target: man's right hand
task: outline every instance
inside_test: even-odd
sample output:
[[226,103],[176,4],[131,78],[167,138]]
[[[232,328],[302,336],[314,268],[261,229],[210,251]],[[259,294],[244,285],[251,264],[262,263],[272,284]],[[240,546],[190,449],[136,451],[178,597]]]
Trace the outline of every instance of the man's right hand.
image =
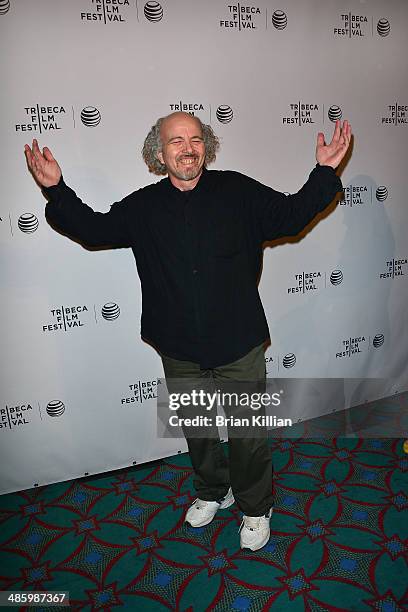
[[60,167],[48,147],[44,147],[42,154],[39,148],[37,140],[33,139],[32,148],[26,144],[24,148],[28,166],[35,180],[43,187],[49,187],[57,185],[62,175]]

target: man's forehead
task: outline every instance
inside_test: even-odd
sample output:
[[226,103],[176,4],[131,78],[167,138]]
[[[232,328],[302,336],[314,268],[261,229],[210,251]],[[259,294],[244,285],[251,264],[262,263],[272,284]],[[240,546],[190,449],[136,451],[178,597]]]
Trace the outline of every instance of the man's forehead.
[[161,133],[169,137],[176,135],[178,131],[181,132],[185,131],[187,129],[196,131],[198,135],[202,135],[201,122],[195,117],[186,113],[174,113],[166,117],[165,117],[161,125]]

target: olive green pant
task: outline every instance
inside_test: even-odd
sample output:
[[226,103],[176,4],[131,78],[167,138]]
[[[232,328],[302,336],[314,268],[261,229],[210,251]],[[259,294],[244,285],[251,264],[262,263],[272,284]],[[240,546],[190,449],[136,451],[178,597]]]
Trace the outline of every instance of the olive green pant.
[[[235,437],[228,426],[228,436],[229,460],[224,452],[219,436],[208,438],[190,438],[185,434],[195,475],[193,482],[199,498],[208,501],[218,500],[224,497],[231,486],[236,502],[243,513],[249,516],[261,516],[267,513],[273,504],[272,489],[272,468],[271,451],[267,437]],[[193,362],[177,360],[161,354],[166,379],[168,386],[172,379],[186,379],[212,378],[216,384],[231,381],[265,381],[266,374],[263,345],[260,345],[241,358],[231,363],[211,369],[201,370],[199,364]]]

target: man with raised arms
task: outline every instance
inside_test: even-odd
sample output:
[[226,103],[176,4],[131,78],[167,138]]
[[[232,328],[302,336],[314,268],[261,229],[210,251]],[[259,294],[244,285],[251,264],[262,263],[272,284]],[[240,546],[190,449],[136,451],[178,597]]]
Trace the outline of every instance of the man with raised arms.
[[[265,380],[264,345],[269,333],[257,286],[262,256],[262,243],[279,237],[296,235],[333,200],[343,186],[335,171],[346,153],[351,140],[351,127],[347,121],[337,121],[331,142],[327,145],[321,132],[317,135],[316,164],[304,186],[295,194],[288,196],[237,172],[208,170],[207,166],[215,159],[220,143],[211,128],[187,113],[177,112],[158,120],[145,139],[143,157],[152,173],[168,176],[162,180],[134,192],[112,206],[107,213],[94,212],[64,182],[60,167],[48,147],[40,150],[36,140],[24,149],[29,168],[48,199],[45,214],[50,223],[64,233],[89,246],[132,247],[142,287],[141,333],[143,338],[156,347],[162,358],[166,379],[212,377],[216,380]],[[187,512],[185,520],[195,528],[210,523],[219,509],[226,508],[236,501],[244,516],[240,533],[241,547],[257,550],[267,543],[270,533],[270,519],[273,507],[271,452],[265,437],[236,437],[230,436],[228,462],[218,438],[190,438],[187,442],[195,475],[194,484],[198,497]]]

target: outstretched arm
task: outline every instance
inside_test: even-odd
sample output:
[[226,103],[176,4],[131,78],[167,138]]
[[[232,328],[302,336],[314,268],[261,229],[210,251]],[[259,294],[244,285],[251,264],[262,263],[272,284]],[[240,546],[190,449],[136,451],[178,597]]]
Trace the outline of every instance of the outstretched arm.
[[97,212],[82,202],[75,192],[64,183],[60,167],[49,148],[45,146],[41,152],[37,140],[33,139],[32,147],[25,144],[25,155],[29,169],[37,183],[42,189],[48,200],[45,210],[45,216],[52,225],[64,233],[88,246],[129,246],[132,240],[129,233],[129,224],[126,217],[124,202],[132,199],[132,194],[119,203],[114,203],[108,213]]
[[351,139],[352,132],[350,124],[346,119],[341,127],[341,120],[337,120],[331,142],[327,145],[323,133],[319,132],[317,137],[316,156],[317,162],[321,165],[331,166],[334,169],[336,169],[344,157],[348,149]]

